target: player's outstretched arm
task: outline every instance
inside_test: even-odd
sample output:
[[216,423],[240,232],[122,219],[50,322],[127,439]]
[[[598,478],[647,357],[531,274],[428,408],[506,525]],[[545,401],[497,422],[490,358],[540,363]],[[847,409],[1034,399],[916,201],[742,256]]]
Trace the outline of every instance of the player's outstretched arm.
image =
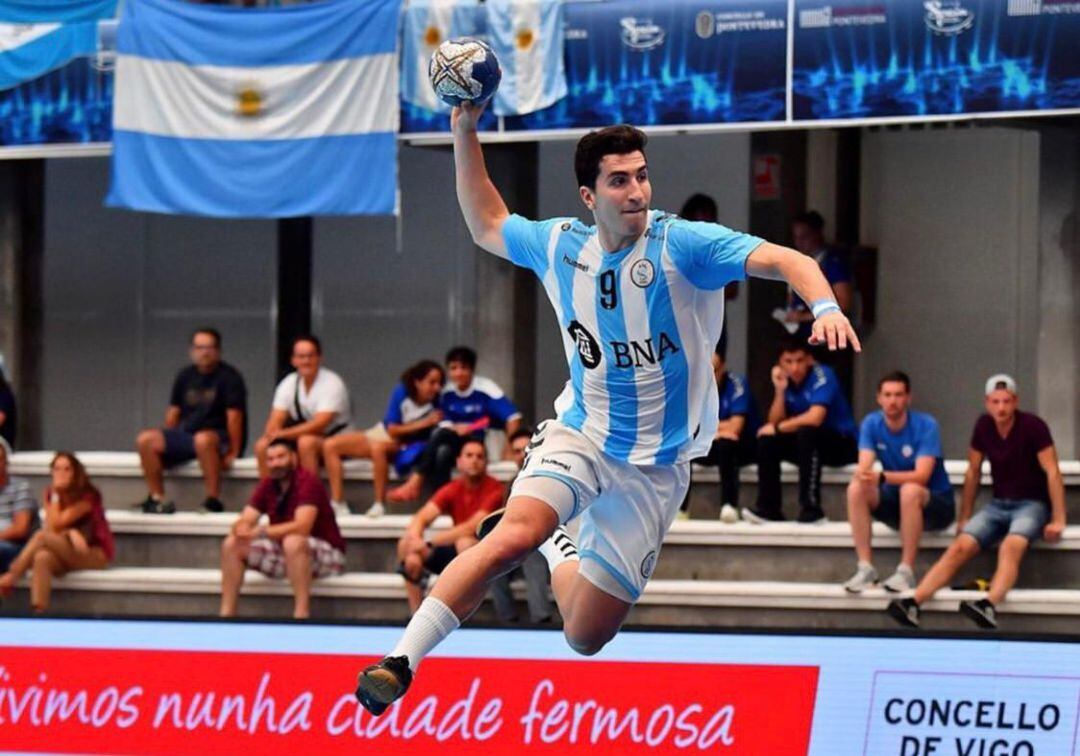
[[752,276],[786,281],[805,302],[809,303],[815,315],[810,344],[827,344],[830,350],[843,349],[850,345],[857,352],[861,351],[861,344],[852,326],[835,301],[833,290],[815,260],[792,249],[764,241],[747,257],[746,272]]
[[507,259],[508,255],[502,236],[502,226],[509,213],[505,203],[488,175],[477,131],[477,125],[485,106],[466,103],[453,109],[451,116],[455,161],[457,197],[467,225],[475,243],[487,251]]

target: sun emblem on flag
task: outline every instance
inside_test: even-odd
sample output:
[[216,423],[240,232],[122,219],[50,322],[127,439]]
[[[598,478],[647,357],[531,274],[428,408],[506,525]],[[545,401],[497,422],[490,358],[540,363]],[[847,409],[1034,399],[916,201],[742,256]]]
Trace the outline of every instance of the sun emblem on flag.
[[425,45],[433,47],[439,45],[442,40],[442,36],[440,30],[434,26],[429,26],[425,31],[423,37]]
[[248,84],[242,87],[237,93],[237,111],[240,116],[251,118],[258,116],[262,113],[264,106],[264,95],[256,86]]
[[516,47],[520,50],[527,50],[532,46],[535,41],[535,34],[531,29],[525,28],[518,31],[515,36]]

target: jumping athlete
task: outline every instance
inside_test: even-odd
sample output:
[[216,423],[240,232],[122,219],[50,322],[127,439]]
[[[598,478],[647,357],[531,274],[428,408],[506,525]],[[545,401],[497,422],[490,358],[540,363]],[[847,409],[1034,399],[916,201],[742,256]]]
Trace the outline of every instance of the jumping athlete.
[[[831,288],[813,258],[717,224],[687,221],[649,207],[652,193],[645,154],[646,134],[630,126],[613,126],[589,133],[576,145],[575,168],[580,197],[595,219],[594,227],[568,217],[536,222],[511,214],[488,175],[476,129],[484,106],[465,105],[452,111],[457,197],[474,242],[487,251],[536,272],[560,321],[570,378],[555,405],[557,418],[543,423],[532,440],[525,465],[513,485],[507,506],[481,523],[481,542],[457,556],[446,568],[388,656],[360,673],[356,698],[376,716],[405,694],[422,659],[478,607],[491,582],[538,549],[549,563],[553,591],[570,648],[584,655],[596,654],[615,635],[652,574],[661,545],[689,486],[689,461],[708,452],[718,412],[718,397],[710,359],[722,329],[725,284],[753,276],[784,280],[810,305],[815,316],[810,341],[833,349],[860,348],[855,332],[835,301]],[[575,544],[563,526],[580,516],[579,544]]]

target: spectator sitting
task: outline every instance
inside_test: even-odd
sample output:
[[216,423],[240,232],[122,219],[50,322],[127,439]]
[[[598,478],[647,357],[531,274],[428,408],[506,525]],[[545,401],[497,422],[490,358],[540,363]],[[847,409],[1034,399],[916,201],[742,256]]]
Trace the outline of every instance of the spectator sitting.
[[0,359],[0,437],[7,443],[10,448],[14,448],[16,442],[17,428],[17,408],[14,394],[10,385],[5,376],[2,365],[2,359]]
[[[853,278],[847,256],[841,249],[828,245],[824,238],[825,221],[818,212],[812,210],[796,217],[792,224],[793,246],[802,253],[815,259],[832,288],[837,302],[844,314],[849,315],[853,299]],[[783,321],[789,333],[804,342],[810,337],[814,317],[809,306],[789,287],[786,308],[783,313]]]
[[400,475],[406,474],[417,461],[434,429],[443,418],[438,402],[445,378],[442,366],[431,360],[422,360],[407,369],[392,392],[383,421],[367,430],[340,434],[323,442],[323,454],[331,491],[332,503],[336,511],[349,508],[344,498],[344,476],[343,459],[348,457],[371,458],[373,467],[374,502],[366,513],[374,518],[385,513],[385,497],[391,460]]
[[[960,611],[983,628],[997,628],[997,608],[1015,583],[1021,562],[1029,547],[1041,536],[1051,543],[1059,541],[1066,525],[1065,491],[1056,451],[1049,429],[1044,421],[1035,415],[1019,411],[1016,382],[1010,377],[1000,373],[988,379],[985,389],[985,414],[978,418],[972,435],[957,527],[959,534],[943,555],[926,574],[911,597],[891,601],[888,613],[903,626],[919,627],[920,607],[953,577],[960,567],[979,553],[1000,543],[997,566],[986,599],[960,602]],[[971,514],[981,479],[983,458],[990,459],[993,499],[972,518]]]
[[[516,622],[518,618],[516,606],[510,588],[511,578],[515,575],[522,574],[526,583],[526,598],[530,620],[533,624],[543,624],[552,621],[553,608],[548,591],[550,579],[547,561],[535,550],[525,560],[520,567],[498,578],[492,583],[491,594],[498,620],[505,622]],[[512,459],[519,471],[523,466],[533,432],[525,429],[519,429],[509,437],[507,446]]]
[[[739,519],[739,467],[754,463],[756,455],[756,433],[760,423],[760,415],[744,376],[727,371],[724,356],[715,351],[712,357],[713,369],[719,395],[718,423],[708,455],[693,461],[699,464],[719,467],[721,503],[720,518],[722,522],[733,523]],[[688,495],[679,514],[688,514],[689,499]]]
[[[427,573],[439,574],[458,554],[477,543],[475,531],[482,518],[501,506],[504,493],[503,486],[486,472],[487,464],[486,448],[481,440],[471,439],[465,441],[457,460],[457,467],[462,476],[441,487],[434,495],[411,519],[396,548],[400,562],[399,571],[405,579],[410,612],[415,612],[423,598],[423,584]],[[449,529],[433,534],[429,540],[425,540],[425,530],[442,514],[449,514],[454,525]]]
[[149,493],[140,506],[145,513],[175,513],[175,505],[164,498],[163,468],[197,458],[202,469],[206,494],[203,508],[213,513],[225,510],[220,498],[220,476],[242,452],[246,443],[246,389],[243,378],[237,370],[221,360],[221,336],[213,328],[200,328],[193,333],[190,347],[191,365],[181,370],[175,379],[163,428],[143,430],[137,437],[136,444]]
[[92,484],[82,463],[71,452],[58,452],[50,464],[51,484],[45,493],[45,521],[43,527],[32,536],[4,574],[0,576],[0,595],[9,595],[20,577],[32,568],[31,585],[31,607],[37,613],[46,611],[49,604],[52,578],[77,570],[105,568],[114,557],[114,541],[106,519],[100,493]]
[[443,421],[431,437],[422,455],[418,458],[415,470],[404,484],[389,492],[388,501],[396,503],[416,500],[421,496],[424,481],[432,488],[437,488],[448,482],[463,441],[470,438],[483,440],[488,427],[504,429],[508,437],[520,427],[521,414],[495,382],[475,374],[477,355],[470,347],[458,346],[449,350],[445,359],[449,381],[440,398]]
[[[222,617],[234,617],[245,570],[250,567],[272,578],[288,577],[294,593],[294,618],[308,618],[310,614],[310,595],[312,579],[343,573],[345,565],[345,542],[339,530],[324,487],[316,475],[299,467],[295,444],[286,439],[276,439],[267,446],[266,459],[269,475],[261,480],[222,545],[221,561],[222,595],[220,613]],[[259,525],[261,515],[268,515],[269,525]]]
[[9,477],[8,460],[10,450],[5,441],[0,441],[0,572],[6,571],[32,534],[36,524],[38,507],[28,482],[24,479]]
[[[872,518],[883,522],[901,534],[901,559],[895,573],[883,582],[883,587],[889,592],[902,592],[915,587],[914,564],[923,530],[943,530],[955,519],[954,493],[945,469],[937,421],[928,414],[911,410],[910,379],[904,372],[896,371],[886,375],[878,382],[877,401],[881,409],[866,416],[862,423],[859,438],[858,467],[847,490],[848,518],[852,531],[858,563],[855,574],[843,585],[848,592],[858,593],[877,582],[879,576],[872,564],[871,534]],[[875,459],[880,460],[883,472],[872,470]]]
[[269,473],[265,460],[265,453],[269,443],[278,438],[292,440],[297,444],[300,466],[318,476],[322,457],[322,449],[324,440],[348,429],[350,424],[350,402],[346,385],[339,375],[321,365],[322,357],[321,343],[314,335],[302,335],[292,342],[291,363],[295,370],[289,374],[277,385],[263,435],[255,442],[255,451],[259,466],[260,477],[265,478]]
[[782,346],[778,363],[771,371],[774,393],[765,424],[758,430],[758,497],[755,509],[743,509],[743,517],[752,522],[783,521],[780,478],[780,463],[783,459],[799,465],[798,493],[800,510],[797,520],[802,523],[825,522],[820,495],[822,465],[841,466],[854,462],[857,456],[856,429],[851,410],[841,391],[835,373],[827,366],[816,364],[806,345],[799,341],[791,341]]

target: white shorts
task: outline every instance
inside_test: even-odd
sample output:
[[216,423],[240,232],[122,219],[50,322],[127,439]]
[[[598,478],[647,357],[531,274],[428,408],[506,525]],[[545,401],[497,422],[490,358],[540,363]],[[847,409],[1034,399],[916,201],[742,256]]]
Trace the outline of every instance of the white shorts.
[[[636,465],[615,459],[604,453],[582,434],[557,421],[547,421],[541,425],[531,441],[525,465],[512,486],[510,497],[527,496],[545,501],[556,511],[562,524],[581,516],[578,547],[581,560],[580,573],[604,592],[629,603],[636,602],[652,574],[665,536],[676,516],[690,485],[689,463],[651,466]],[[566,495],[562,489],[537,484],[544,479],[554,479],[566,484]]]

